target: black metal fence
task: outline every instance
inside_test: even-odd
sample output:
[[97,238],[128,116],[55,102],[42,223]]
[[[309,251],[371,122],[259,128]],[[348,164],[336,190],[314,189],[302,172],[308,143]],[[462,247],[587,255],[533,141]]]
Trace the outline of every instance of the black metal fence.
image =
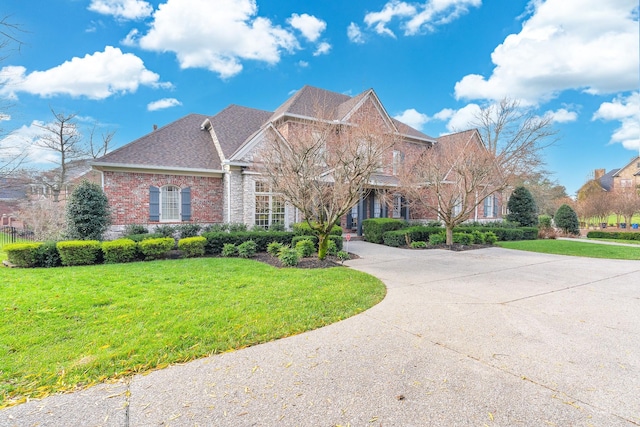
[[0,246],[11,243],[26,241],[36,241],[34,233],[26,229],[13,227],[14,226],[2,226],[0,229]]

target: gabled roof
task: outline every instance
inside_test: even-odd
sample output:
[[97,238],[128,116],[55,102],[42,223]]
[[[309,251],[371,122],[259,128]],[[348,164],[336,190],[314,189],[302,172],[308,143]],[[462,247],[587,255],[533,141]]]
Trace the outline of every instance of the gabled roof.
[[208,132],[200,128],[207,116],[196,114],[191,114],[156,130],[94,161],[95,167],[116,165],[123,166],[135,166],[159,168],[208,170],[219,171],[221,166],[221,162]]
[[334,115],[331,117],[325,117],[329,120],[338,120],[342,118],[339,115],[341,105],[353,99],[347,95],[337,93],[311,86],[305,85],[280,106],[275,111],[268,121],[274,121],[285,115],[311,117],[315,117],[318,112],[319,108]]
[[216,135],[222,151],[227,158],[237,151],[240,146],[250,139],[269,119],[273,113],[266,111],[244,107],[232,104],[208,120],[210,122]]
[[[320,110],[331,112],[331,117],[322,118],[329,120],[347,120],[369,96],[373,100],[386,121],[403,136],[433,143],[435,139],[389,116],[371,88],[354,97],[310,86],[304,86],[288,99],[273,112],[244,107],[232,104],[213,116],[208,117],[200,114],[191,114],[152,132],[92,162],[96,168],[113,167],[130,168],[203,170],[221,172],[222,162],[230,159],[237,153],[246,151],[261,132],[274,122],[286,116],[292,117],[313,118]],[[209,132],[209,124],[215,137]],[[220,155],[215,145],[218,144]]]
[[613,176],[618,176],[618,173],[622,172],[628,168],[632,170],[633,172],[634,168],[636,170],[632,174],[636,176],[640,175],[640,167],[638,167],[640,164],[640,156],[633,158],[630,162],[623,167],[617,170],[617,173]]
[[438,145],[455,142],[462,142],[469,141],[473,134],[478,132],[476,129],[472,129],[459,132],[453,133],[451,134],[443,135],[437,138]]
[[611,191],[614,185],[614,176],[621,170],[619,169],[613,169],[598,179],[599,183],[602,188],[606,191]]

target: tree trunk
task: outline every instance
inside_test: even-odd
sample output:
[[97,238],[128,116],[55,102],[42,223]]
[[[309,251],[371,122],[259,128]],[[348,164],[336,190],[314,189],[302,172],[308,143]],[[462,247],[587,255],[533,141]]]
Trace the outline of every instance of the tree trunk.
[[327,254],[329,238],[328,239],[329,233],[321,233],[319,234],[318,235],[318,258],[319,260],[323,260],[326,258]]
[[450,246],[453,244],[453,227],[446,225],[446,244]]

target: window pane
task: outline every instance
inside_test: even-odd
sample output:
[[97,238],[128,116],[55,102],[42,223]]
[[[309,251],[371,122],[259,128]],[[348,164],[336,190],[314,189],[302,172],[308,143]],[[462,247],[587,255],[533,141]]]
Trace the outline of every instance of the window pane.
[[255,225],[265,228],[267,228],[269,224],[269,195],[256,195],[255,218]]
[[167,186],[162,188],[161,193],[161,220],[170,221],[178,221],[180,218],[180,192],[178,187],[172,186]]

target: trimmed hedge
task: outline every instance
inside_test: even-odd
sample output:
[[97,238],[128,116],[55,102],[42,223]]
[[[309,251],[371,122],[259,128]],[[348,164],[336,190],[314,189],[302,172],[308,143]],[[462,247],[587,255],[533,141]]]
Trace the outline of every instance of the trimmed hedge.
[[[491,226],[462,226],[454,228],[454,233],[466,233],[473,236],[474,231],[482,233],[490,232],[494,233],[498,241],[534,240],[537,239],[538,231],[537,227],[506,228]],[[395,247],[407,246],[407,240],[412,241],[430,241],[431,234],[443,233],[444,229],[441,227],[416,226],[394,231],[386,232],[383,236],[384,245]]]
[[105,263],[122,263],[131,262],[136,259],[138,250],[136,242],[130,239],[124,238],[111,241],[106,241],[102,243],[102,250]]
[[166,253],[173,249],[175,242],[174,237],[162,237],[164,238],[147,239],[140,242],[138,244],[140,251],[144,256],[146,260],[151,260],[160,258],[166,255]]
[[[314,234],[307,222],[294,223],[292,227],[293,232],[296,236],[303,235],[314,235]],[[342,236],[342,228],[338,225],[334,225],[330,233],[331,235]]]
[[57,243],[56,247],[60,256],[62,265],[67,266],[92,265],[99,262],[99,256],[102,254],[101,249],[101,243],[96,240],[90,240],[78,241],[62,241]]
[[207,239],[205,250],[207,254],[217,255],[221,253],[224,244],[229,244],[240,245],[246,241],[253,240],[256,244],[256,251],[261,252],[266,251],[268,244],[275,241],[285,245],[290,245],[294,234],[293,232],[249,232],[246,231],[242,232],[208,232],[201,235]]
[[205,255],[205,249],[207,241],[205,237],[199,236],[193,236],[180,239],[178,243],[178,248],[182,253],[183,256],[188,257],[197,257]]
[[443,232],[443,227],[413,226],[394,231],[385,232],[383,236],[383,241],[385,245],[395,247],[407,246],[407,236],[410,241],[429,241],[430,234],[437,234]]
[[618,232],[596,231],[590,231],[586,234],[588,238],[601,239],[627,240],[640,240],[640,232]]
[[366,241],[379,244],[384,243],[383,236],[386,232],[398,230],[407,227],[407,223],[402,220],[390,218],[375,218],[371,219],[362,220],[363,233]]
[[154,239],[166,237],[164,234],[160,233],[143,233],[139,234],[134,234],[126,236],[125,235],[126,238],[134,241],[135,242],[140,242],[144,240],[150,239]]
[[32,243],[16,243],[4,245],[3,249],[7,254],[9,262],[19,267],[30,268],[38,266],[39,250],[43,244],[39,242]]

